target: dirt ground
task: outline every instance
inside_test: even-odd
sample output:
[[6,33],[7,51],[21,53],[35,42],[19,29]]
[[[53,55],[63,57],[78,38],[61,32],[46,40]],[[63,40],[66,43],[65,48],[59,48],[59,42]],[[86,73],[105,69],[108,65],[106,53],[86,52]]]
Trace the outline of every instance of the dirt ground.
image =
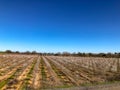
[[47,89],[50,90],[120,90],[120,83],[115,84],[117,83],[113,84],[102,85],[92,86],[78,87],[65,88],[55,89]]

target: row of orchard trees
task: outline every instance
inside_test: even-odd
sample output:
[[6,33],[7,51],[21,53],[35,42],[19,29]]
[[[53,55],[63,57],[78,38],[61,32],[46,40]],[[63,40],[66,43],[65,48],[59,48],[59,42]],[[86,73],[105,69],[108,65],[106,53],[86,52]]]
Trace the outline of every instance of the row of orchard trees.
[[75,56],[88,57],[119,57],[120,59],[120,52],[110,53],[83,53],[79,52],[75,53],[76,52],[72,53],[68,52],[63,52],[51,53],[47,53],[43,52],[45,53],[34,51],[27,51],[23,52],[15,51],[7,50],[5,51],[1,51],[0,53],[7,53],[14,54],[12,53],[17,54],[34,54],[47,55],[61,56]]

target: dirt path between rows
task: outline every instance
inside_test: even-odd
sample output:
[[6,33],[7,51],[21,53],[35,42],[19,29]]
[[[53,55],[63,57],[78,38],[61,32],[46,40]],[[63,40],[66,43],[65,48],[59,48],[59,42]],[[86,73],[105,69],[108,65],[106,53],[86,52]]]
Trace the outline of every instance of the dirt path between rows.
[[50,76],[50,81],[49,82],[54,84],[54,86],[59,86],[63,84],[61,83],[60,80],[57,75],[52,68],[50,64],[46,58],[44,57],[42,57],[46,65],[48,72]]
[[37,89],[40,87],[40,78],[41,80],[40,71],[40,67],[39,69],[40,62],[40,58],[39,56],[35,65],[34,72],[34,77],[33,84],[33,88],[34,86],[36,90]]
[[78,87],[74,87],[68,88],[64,88],[56,89],[58,88],[54,89],[46,89],[49,90],[120,90],[120,83],[113,83],[115,84],[111,84],[101,85],[92,86]]

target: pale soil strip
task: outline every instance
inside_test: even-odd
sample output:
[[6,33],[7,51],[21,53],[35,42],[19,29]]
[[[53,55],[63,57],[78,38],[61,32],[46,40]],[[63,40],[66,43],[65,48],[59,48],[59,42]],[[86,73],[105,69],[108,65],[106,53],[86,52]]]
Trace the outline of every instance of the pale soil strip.
[[50,64],[46,58],[44,57],[42,57],[46,65],[48,72],[49,73],[52,80],[50,81],[55,83],[53,83],[54,85],[55,86],[59,86],[63,84],[60,82],[60,80],[57,75],[52,68]]
[[18,81],[20,81],[17,85],[17,89],[15,90],[20,90],[20,89],[22,85],[24,80],[29,72],[29,71],[32,66],[31,63],[32,65],[32,61],[28,66],[18,78]]
[[[27,74],[29,71],[29,70],[31,67],[32,62],[29,62],[28,66],[27,66],[20,76],[17,78],[18,82],[16,85],[11,86],[11,87],[15,87],[14,86],[18,88],[15,89],[8,89],[11,90],[20,90],[21,87],[25,78],[26,78]],[[6,90],[7,86],[6,84],[2,89],[2,90]]]
[[3,76],[0,76],[0,81],[6,80],[6,79],[12,75],[12,73],[14,73],[20,66],[23,62],[19,63],[21,64],[16,65],[16,67],[12,70]]
[[1,77],[0,76],[0,81],[1,81],[5,80],[13,74],[18,68],[17,66],[16,68],[11,71],[5,75]]
[[12,70],[3,76],[0,76],[0,81],[4,80],[11,76],[11,74],[15,72],[20,66],[23,62],[22,61],[19,65],[15,65],[17,66]]
[[[0,72],[4,71],[8,73],[5,73],[5,75],[10,73],[13,68],[17,68],[15,67],[18,66],[19,63],[21,63],[20,59],[19,61],[15,60],[14,62],[7,62],[11,64],[8,65],[4,68],[0,69]],[[15,63],[16,63],[16,65],[11,65]],[[0,77],[4,77],[2,76],[4,75],[0,76]],[[12,69],[9,68],[12,67]],[[23,62],[23,61],[22,60],[22,62]]]
[[[71,81],[73,83],[78,86],[79,85],[77,81],[78,80],[75,80],[73,75],[72,75],[70,70],[67,69],[67,68],[60,64],[56,61],[49,58],[49,60],[51,60],[55,66],[61,70]],[[48,58],[48,57],[47,56],[47,58]]]
[[1,62],[0,68],[0,72],[5,71],[7,70],[9,66],[13,66],[11,65],[17,60],[13,59],[15,60],[9,60],[12,62],[8,62],[10,61],[8,60],[7,59],[5,63]]
[[[13,70],[10,72],[12,73],[6,74],[6,78],[5,76],[3,80],[5,80],[9,78],[13,73],[15,73],[20,66],[17,67]],[[7,87],[7,83],[4,87],[3,86],[1,90],[8,90],[6,89]],[[11,90],[12,90],[12,89],[8,89]],[[9,75],[9,76],[8,77],[8,75]],[[13,90],[14,90],[15,89],[13,89]]]
[[[120,90],[120,83],[114,83],[114,84],[100,85],[95,86],[91,86],[81,87],[83,86],[78,87],[64,88],[59,88],[61,89],[55,88],[53,89],[56,90]],[[54,90],[52,89],[45,89],[48,90]]]
[[[26,63],[29,63],[27,67],[17,79],[20,80],[24,80],[24,78],[25,78],[27,73],[28,73],[32,63],[32,61]],[[32,58],[31,60],[33,60]]]
[[4,65],[3,64],[7,63],[12,59],[7,57],[6,59],[5,57],[3,58],[0,57],[0,63],[1,61],[0,66],[0,67]]
[[34,75],[33,86],[35,89],[39,89],[40,87],[40,78],[41,80],[40,71],[40,67],[39,69],[40,61],[40,57],[38,57],[35,67],[34,72],[33,70]]

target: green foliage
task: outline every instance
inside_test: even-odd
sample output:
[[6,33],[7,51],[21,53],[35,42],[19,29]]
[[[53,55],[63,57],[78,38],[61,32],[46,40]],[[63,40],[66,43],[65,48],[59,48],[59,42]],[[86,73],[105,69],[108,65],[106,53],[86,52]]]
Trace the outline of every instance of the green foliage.
[[41,70],[42,80],[46,80],[46,75],[45,71],[44,62],[42,58],[41,60]]
[[21,90],[26,90],[26,87],[28,87],[29,82],[28,82],[32,76],[31,75],[33,71],[36,61],[34,62],[33,63],[31,67],[29,72],[28,73],[26,78],[25,79],[23,86],[22,85]]
[[3,80],[5,81],[0,82],[0,90],[7,82],[7,80]]

